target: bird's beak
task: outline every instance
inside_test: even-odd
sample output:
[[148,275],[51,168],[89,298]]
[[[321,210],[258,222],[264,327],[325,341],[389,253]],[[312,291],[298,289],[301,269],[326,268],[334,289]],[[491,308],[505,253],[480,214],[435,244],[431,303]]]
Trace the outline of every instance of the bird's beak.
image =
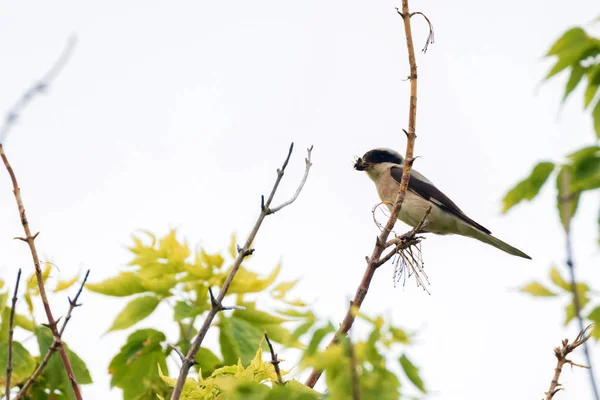
[[354,165],[354,169],[359,171],[363,171],[367,169],[369,165],[369,164],[365,162],[362,158],[359,157],[356,161]]

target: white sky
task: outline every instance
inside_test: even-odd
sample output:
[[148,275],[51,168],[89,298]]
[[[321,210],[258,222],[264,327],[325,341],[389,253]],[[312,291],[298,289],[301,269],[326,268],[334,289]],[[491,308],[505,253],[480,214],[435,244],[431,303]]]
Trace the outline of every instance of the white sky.
[[[54,61],[72,32],[80,39],[73,58],[48,95],[35,100],[7,141],[6,150],[17,172],[32,228],[42,232],[37,242],[41,253],[60,267],[52,279],[66,278],[91,267],[93,283],[115,274],[130,258],[125,249],[132,231],[142,228],[161,234],[176,226],[184,236],[212,251],[225,249],[232,231],[245,236],[257,215],[260,195],[268,191],[291,140],[297,148],[278,199],[291,196],[303,171],[303,149],[314,144],[314,164],[307,186],[296,204],[266,221],[258,237],[252,267],[267,272],[282,258],[285,278],[303,277],[298,294],[316,300],[315,306],[322,315],[339,322],[365,268],[364,256],[371,252],[377,230],[371,220],[371,208],[378,201],[371,181],[351,168],[352,157],[382,145],[404,151],[408,104],[408,69],[402,23],[391,1],[214,2],[102,1],[23,1],[0,4],[0,109],[3,113]],[[553,40],[569,26],[587,22],[599,13],[598,2],[543,0],[495,2],[464,0],[412,2],[412,9],[425,12],[435,25],[436,42],[425,56],[419,53],[419,94],[416,154],[422,157],[414,164],[473,218],[534,258],[533,262],[512,257],[473,240],[456,237],[431,237],[422,245],[432,293],[428,295],[409,282],[406,287],[393,288],[391,265],[378,272],[363,307],[367,313],[385,313],[401,326],[419,330],[418,345],[408,352],[422,370],[433,399],[540,399],[549,385],[555,362],[552,349],[565,337],[574,337],[577,328],[562,329],[565,301],[534,301],[516,292],[515,287],[546,275],[552,264],[564,265],[563,237],[554,206],[554,185],[546,187],[540,200],[499,216],[501,196],[540,159],[559,160],[561,156],[593,140],[591,120],[582,109],[580,89],[563,109],[560,105],[564,78],[537,88],[549,65],[541,57]],[[132,330],[102,336],[124,303],[87,292],[66,333],[66,341],[87,361],[96,384],[84,388],[85,399],[120,398],[119,391],[109,391],[106,367]],[[13,281],[18,267],[32,272],[27,247],[12,238],[21,232],[8,177],[0,171],[0,277]],[[597,198],[585,196],[573,227],[578,274],[598,288]],[[589,399],[587,372],[566,370],[561,377],[566,389],[557,399]],[[165,307],[135,329],[165,323],[171,318]],[[426,24],[417,18],[413,23],[417,49],[425,42]],[[58,316],[68,307],[64,294],[52,302]],[[599,348],[592,344],[596,369],[600,368]]]

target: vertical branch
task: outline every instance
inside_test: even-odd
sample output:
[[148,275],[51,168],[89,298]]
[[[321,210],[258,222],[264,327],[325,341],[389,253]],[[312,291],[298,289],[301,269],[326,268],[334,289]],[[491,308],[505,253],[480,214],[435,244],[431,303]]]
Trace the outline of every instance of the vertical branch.
[[305,173],[296,192],[293,197],[289,200],[276,207],[271,207],[272,201],[282,179],[286,168],[289,162],[293,149],[293,142],[290,146],[287,156],[281,168],[277,170],[277,177],[270,193],[265,203],[264,195],[261,198],[261,211],[255,224],[242,247],[238,247],[238,255],[232,266],[230,271],[222,286],[218,296],[216,298],[211,294],[211,301],[212,305],[187,354],[182,360],[182,364],[177,381],[171,396],[171,400],[178,400],[181,396],[186,379],[190,369],[195,362],[195,357],[217,313],[225,309],[222,304],[222,302],[227,293],[232,282],[244,259],[255,251],[251,246],[265,218],[286,207],[293,203],[297,198],[307,179],[309,171],[312,165],[311,158],[312,146],[307,149],[307,156],[305,159]]
[[21,269],[19,269],[18,272],[14,291],[12,301],[12,307],[10,313],[9,323],[8,346],[8,355],[6,377],[6,390],[5,392],[6,400],[10,400],[11,379],[12,375],[13,340],[14,328],[14,318],[17,299],[18,288],[21,276]]
[[[403,20],[406,39],[410,72],[409,78],[410,82],[410,97],[408,121],[408,130],[403,130],[407,137],[407,142],[402,177],[399,190],[394,203],[390,217],[376,240],[376,243],[370,257],[367,258],[367,267],[347,313],[339,328],[329,345],[337,343],[339,337],[346,335],[354,323],[356,313],[360,308],[365,298],[376,269],[381,265],[380,258],[385,248],[386,241],[396,222],[406,194],[410,173],[414,159],[414,148],[416,136],[417,86],[417,69],[410,18],[414,15],[409,12],[408,0],[402,0],[402,10],[397,10]],[[323,372],[314,369],[305,382],[306,386],[313,388]]]
[[[584,331],[583,319],[581,315],[581,304],[578,293],[577,288],[575,272],[575,267],[573,257],[570,229],[567,229],[565,233],[566,239],[566,244],[567,258],[566,262],[570,273],[570,282],[575,312],[578,321],[580,332]],[[600,400],[593,369],[592,362],[590,355],[587,341],[583,341],[583,349],[587,364],[590,383],[595,400]]]

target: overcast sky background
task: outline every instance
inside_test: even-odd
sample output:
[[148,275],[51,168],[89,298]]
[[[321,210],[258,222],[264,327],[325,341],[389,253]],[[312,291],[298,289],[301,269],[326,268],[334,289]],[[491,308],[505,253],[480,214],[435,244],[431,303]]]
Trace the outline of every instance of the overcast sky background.
[[[258,236],[252,267],[265,273],[283,259],[283,278],[303,277],[297,294],[315,301],[315,308],[324,316],[340,321],[361,277],[377,231],[370,210],[378,201],[372,182],[351,168],[353,157],[382,145],[404,152],[408,110],[408,67],[402,21],[393,8],[401,2],[333,1],[176,2],[140,1],[25,1],[0,3],[0,109],[3,113],[54,62],[72,32],[79,38],[74,56],[48,93],[31,104],[5,144],[17,174],[33,231],[42,231],[37,243],[42,256],[60,266],[51,279],[65,279],[90,267],[92,283],[114,275],[131,259],[125,249],[131,233],[142,227],[161,235],[176,226],[183,236],[211,251],[225,250],[232,232],[245,237],[257,216],[260,195],[268,192],[291,141],[297,146],[277,200],[284,200],[292,194],[303,172],[304,148],[314,144],[312,175],[297,203],[266,221]],[[415,167],[436,183],[470,216],[534,258],[532,262],[516,258],[473,240],[456,237],[429,237],[422,246],[432,295],[416,288],[414,280],[394,289],[391,265],[378,271],[364,305],[365,312],[385,314],[402,327],[419,330],[418,343],[408,353],[421,368],[432,399],[540,399],[550,383],[555,363],[553,348],[565,337],[575,337],[577,326],[562,329],[565,300],[535,301],[516,292],[517,287],[546,275],[552,263],[564,270],[564,237],[556,214],[553,184],[546,186],[540,199],[501,216],[502,195],[540,159],[559,160],[561,156],[593,140],[591,117],[582,112],[581,87],[563,108],[560,103],[565,77],[539,87],[549,64],[541,56],[567,27],[588,22],[600,12],[596,1],[533,0],[496,2],[462,1],[411,1],[411,9],[425,12],[434,23],[436,40],[426,55],[418,54],[419,94]],[[82,389],[86,399],[121,398],[118,390],[109,391],[107,366],[132,330],[101,336],[125,303],[84,291],[84,308],[77,309],[64,338],[90,366],[95,383]],[[13,282],[18,266],[30,275],[32,267],[26,245],[11,238],[22,233],[7,173],[0,171],[0,277]],[[597,197],[587,195],[581,203],[573,233],[579,277],[598,287]],[[590,399],[587,371],[565,369],[561,380],[566,389],[557,399]],[[164,308],[133,329],[167,324],[172,318]],[[413,24],[417,49],[422,48],[427,32],[426,23],[417,17]],[[53,301],[55,316],[67,311],[65,293]],[[600,370],[600,349],[592,343],[596,370]],[[582,353],[573,358],[583,363]]]

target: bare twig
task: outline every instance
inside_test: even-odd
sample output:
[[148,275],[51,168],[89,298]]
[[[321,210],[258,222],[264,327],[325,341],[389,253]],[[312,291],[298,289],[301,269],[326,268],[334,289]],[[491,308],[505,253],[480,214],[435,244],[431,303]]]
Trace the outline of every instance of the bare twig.
[[56,62],[52,66],[48,72],[28,90],[23,95],[13,106],[6,115],[5,121],[0,131],[0,144],[4,144],[6,138],[10,130],[16,123],[19,118],[21,113],[38,94],[44,93],[60,73],[72,55],[76,42],[76,38],[73,34],[69,39],[66,46]]
[[12,371],[13,342],[14,326],[14,318],[17,299],[18,288],[21,276],[21,269],[19,269],[18,272],[13,295],[12,302],[12,307],[10,313],[9,323],[8,346],[8,355],[6,375],[6,400],[10,400],[10,395]]
[[[218,312],[223,310],[222,302],[243,260],[255,250],[251,246],[265,218],[274,212],[270,207],[276,192],[282,179],[293,150],[293,142],[290,146],[287,156],[281,168],[277,170],[277,177],[269,196],[265,202],[264,196],[261,196],[261,212],[253,228],[247,238],[243,247],[238,248],[238,254],[225,281],[222,286],[218,296],[216,299],[212,295],[212,306],[207,315],[202,325],[182,363],[177,382],[171,396],[171,400],[178,400],[181,395],[185,381],[190,369],[194,362],[197,353],[206,334]],[[300,186],[301,190],[311,165],[310,160],[310,153],[312,147],[308,151],[305,176]],[[277,212],[292,202],[290,201],[283,204],[276,209]],[[293,201],[298,196],[298,192],[293,196]]]
[[265,330],[264,335],[264,336],[269,348],[271,356],[271,363],[273,366],[275,370],[276,374],[278,378],[278,384],[280,385],[284,385],[285,383],[282,378],[281,371],[279,365],[281,361],[278,357],[278,356],[275,352],[272,344],[270,340],[269,339],[267,332]]
[[[410,70],[410,96],[408,130],[404,130],[407,137],[407,141],[403,174],[398,192],[388,221],[378,237],[371,256],[367,258],[367,266],[365,272],[353,299],[352,304],[356,309],[360,308],[365,298],[382,254],[385,249],[386,241],[396,222],[406,194],[410,173],[414,159],[413,155],[416,136],[417,86],[417,68],[413,43],[408,0],[402,0],[402,11],[397,12],[402,16],[404,24]],[[351,307],[348,311],[338,330],[329,345],[337,343],[337,338],[346,335],[354,323],[355,315]],[[314,369],[304,384],[313,388],[323,372]]]
[[577,364],[568,359],[567,360],[567,355],[581,345],[586,343],[591,336],[593,325],[588,325],[585,329],[581,330],[573,343],[569,344],[568,339],[563,340],[560,347],[556,347],[554,351],[557,361],[553,378],[550,385],[549,389],[546,393],[545,400],[551,400],[557,392],[562,389],[561,385],[558,381],[564,365],[569,364],[576,367],[589,368],[588,366]]
[[48,363],[51,357],[59,348],[64,350],[64,346],[62,346],[62,336],[69,321],[70,321],[73,310],[82,305],[77,302],[80,296],[89,276],[90,270],[87,270],[83,280],[75,296],[72,300],[69,297],[69,309],[60,329],[58,336],[54,336],[53,341],[47,352],[34,372],[25,383],[14,400],[19,400],[23,398],[32,384],[37,380],[44,370]]
[[311,158],[311,153],[313,149],[313,145],[307,149],[307,157],[305,158],[305,162],[306,166],[304,175],[295,193],[291,199],[285,202],[278,206],[271,208],[269,214],[272,214],[278,211],[291,204],[296,200],[303,188],[307,180],[310,169],[312,165]]

